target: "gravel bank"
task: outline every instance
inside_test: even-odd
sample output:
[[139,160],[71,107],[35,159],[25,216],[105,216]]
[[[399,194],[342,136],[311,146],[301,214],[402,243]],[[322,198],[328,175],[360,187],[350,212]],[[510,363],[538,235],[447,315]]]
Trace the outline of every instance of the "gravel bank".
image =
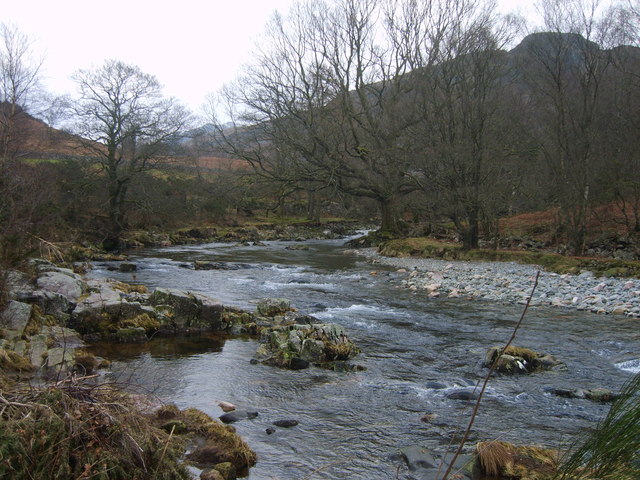
[[[376,249],[359,249],[355,253],[366,257],[372,262],[391,266],[407,271],[407,278],[401,281],[403,286],[412,290],[421,292],[432,297],[464,297],[504,303],[525,303],[530,294],[534,278],[539,267],[532,265],[523,265],[511,262],[471,262],[430,259],[385,257],[377,253]],[[584,272],[578,275],[560,274],[541,271],[539,283],[531,303],[533,305],[547,305],[589,311],[594,313],[624,315],[635,318],[640,317],[640,280],[596,277],[590,272]]]

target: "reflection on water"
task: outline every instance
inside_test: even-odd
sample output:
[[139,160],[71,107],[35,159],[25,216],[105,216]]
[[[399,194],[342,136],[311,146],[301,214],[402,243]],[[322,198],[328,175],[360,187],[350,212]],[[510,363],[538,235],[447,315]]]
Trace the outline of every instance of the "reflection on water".
[[[216,417],[222,414],[216,401],[225,400],[260,413],[259,417],[234,424],[259,455],[259,462],[251,471],[249,479],[301,479],[320,469],[312,478],[339,479],[395,479],[399,462],[396,453],[399,447],[421,444],[443,452],[454,434],[465,426],[471,410],[467,403],[447,398],[450,392],[476,384],[484,374],[481,362],[488,347],[505,343],[520,313],[520,308],[458,299],[429,299],[395,287],[402,275],[342,253],[338,241],[308,242],[309,250],[285,250],[286,242],[270,242],[267,247],[233,247],[217,244],[144,250],[132,259],[139,265],[134,279],[151,287],[161,286],[201,292],[232,305],[253,309],[253,300],[269,296],[290,298],[297,307],[324,320],[342,324],[364,352],[356,362],[368,368],[362,373],[333,373],[315,368],[293,372],[249,363],[257,346],[256,340],[215,336],[155,339],[144,346],[96,345],[96,353],[114,360],[111,376],[127,378],[182,408],[192,405]],[[541,373],[529,376],[497,377],[492,381],[472,434],[471,443],[492,438],[554,446],[571,441],[576,433],[588,428],[606,413],[608,407],[585,400],[560,398],[546,393],[552,388],[584,388],[603,387],[615,390],[637,369],[640,342],[632,322],[616,317],[605,317],[572,311],[533,308],[528,315],[515,343],[555,355],[568,365],[566,371]],[[242,264],[246,267],[236,270],[194,270],[187,267],[197,260]],[[267,435],[265,430],[273,421],[285,418],[298,419],[299,426]],[[130,282],[133,274],[108,272],[106,264],[93,271],[94,276],[114,276]],[[436,416],[429,424],[419,421],[426,412]],[[402,470],[399,478],[409,478]]]

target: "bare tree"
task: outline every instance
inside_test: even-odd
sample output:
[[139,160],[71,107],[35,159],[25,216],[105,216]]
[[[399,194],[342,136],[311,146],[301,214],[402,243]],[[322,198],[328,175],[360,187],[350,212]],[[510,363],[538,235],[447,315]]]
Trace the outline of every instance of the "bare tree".
[[[287,18],[276,17],[256,62],[232,89],[231,103],[245,125],[241,131],[236,130],[235,140],[244,139],[242,158],[248,159],[260,174],[274,176],[291,185],[314,185],[319,188],[331,186],[353,196],[373,199],[380,207],[383,230],[394,231],[398,229],[399,204],[404,195],[415,191],[416,185],[410,174],[415,159],[407,135],[408,129],[415,121],[415,78],[408,74],[412,68],[429,63],[434,37],[441,33],[442,24],[437,22],[438,14],[428,1],[379,2],[372,0],[342,0],[336,2],[320,1],[297,4]],[[440,29],[428,29],[436,23]]]
[[42,60],[35,57],[33,52],[31,39],[14,26],[0,23],[0,160],[5,160],[14,156],[20,149],[19,143],[21,139],[16,127],[19,118],[30,105],[32,100],[38,89],[39,85]]
[[168,146],[182,130],[189,118],[188,112],[173,99],[162,97],[160,84],[155,77],[144,73],[137,67],[110,59],[103,66],[89,70],[79,70],[74,75],[79,95],[73,104],[73,112],[76,118],[75,132],[85,139],[84,148],[97,159],[106,178],[108,194],[108,226],[103,244],[108,248],[118,248],[123,230],[126,226],[127,198],[129,187],[139,173],[147,169],[168,152]]
[[514,155],[512,109],[514,105],[506,100],[511,96],[511,76],[505,47],[512,41],[516,25],[512,19],[500,17],[495,13],[495,3],[478,0],[465,0],[446,3],[447,22],[438,45],[437,61],[433,66],[419,70],[421,96],[419,106],[421,120],[413,130],[414,143],[422,146],[415,178],[425,193],[438,198],[438,210],[453,222],[467,249],[478,247],[481,220],[495,215],[497,202],[507,182],[512,183],[511,159]]
[[547,31],[530,36],[523,47],[522,66],[532,93],[534,112],[538,123],[532,131],[540,147],[541,156],[552,173],[553,189],[555,200],[560,212],[562,230],[566,231],[570,249],[573,254],[582,254],[585,246],[589,213],[592,202],[598,163],[604,156],[598,150],[602,144],[598,139],[598,120],[605,93],[603,82],[611,67],[611,53],[600,47],[608,46],[612,38],[612,25],[600,7],[598,0],[543,0],[540,5]]

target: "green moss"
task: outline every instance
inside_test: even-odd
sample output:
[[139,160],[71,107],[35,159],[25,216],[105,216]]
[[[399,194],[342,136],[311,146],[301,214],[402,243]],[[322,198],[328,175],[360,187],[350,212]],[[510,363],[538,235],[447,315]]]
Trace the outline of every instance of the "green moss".
[[113,287],[117,290],[121,291],[128,294],[133,293],[148,294],[149,292],[147,287],[143,285],[138,285],[130,284],[122,282],[113,282]]
[[130,319],[126,319],[120,322],[120,325],[125,328],[133,328],[140,327],[144,328],[145,332],[148,334],[155,332],[159,329],[161,325],[159,320],[148,315],[145,313]]
[[23,332],[27,336],[32,336],[40,333],[42,326],[55,326],[59,324],[58,319],[53,315],[45,315],[40,307],[36,305],[32,305],[31,311],[31,315]]
[[0,348],[0,368],[5,371],[24,372],[30,372],[34,370],[34,368],[28,359],[12,350]]

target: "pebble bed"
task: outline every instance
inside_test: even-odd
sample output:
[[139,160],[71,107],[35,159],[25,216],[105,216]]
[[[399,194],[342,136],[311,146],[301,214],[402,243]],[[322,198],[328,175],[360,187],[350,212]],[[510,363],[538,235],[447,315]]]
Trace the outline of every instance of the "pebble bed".
[[359,249],[357,253],[366,257],[372,262],[396,267],[401,273],[406,272],[407,277],[402,280],[402,285],[410,290],[423,292],[431,297],[468,298],[479,299],[502,303],[516,303],[525,304],[531,293],[536,273],[541,270],[538,284],[530,305],[546,305],[569,308],[603,314],[625,315],[636,318],[640,318],[640,279],[631,279],[596,277],[590,272],[586,271],[576,275],[547,272],[534,265],[523,265],[512,262],[478,262],[452,261],[433,259],[387,257],[379,255],[376,249]]

